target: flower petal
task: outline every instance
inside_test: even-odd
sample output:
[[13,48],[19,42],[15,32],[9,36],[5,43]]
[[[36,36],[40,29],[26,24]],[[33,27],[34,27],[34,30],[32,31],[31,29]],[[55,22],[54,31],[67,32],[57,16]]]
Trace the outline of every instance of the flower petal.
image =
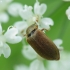
[[14,3],[10,4],[10,6],[8,8],[8,13],[13,16],[18,16],[19,15],[19,11],[22,7],[23,9],[23,5],[19,3]]
[[30,65],[30,66],[29,70],[45,70],[45,68],[43,62],[41,60],[37,60],[37,59],[33,61]]
[[60,51],[61,50],[63,49],[63,47],[59,45],[61,45],[63,41],[60,39],[56,39],[53,41]]
[[15,37],[11,37],[7,42],[13,44],[19,43],[22,39],[22,37],[18,36],[13,36]]
[[9,18],[8,14],[4,12],[3,12],[1,13],[0,14],[0,22],[4,22],[4,23],[8,22]]
[[70,1],[70,0],[64,0],[62,1],[68,1],[66,2]]
[[61,55],[60,57],[62,58],[58,61],[59,62],[53,61],[54,62],[48,61],[47,65],[48,64],[47,68],[49,68],[46,70],[69,70],[70,68],[70,53],[66,52],[62,51],[64,52],[61,52],[60,56]]
[[0,57],[1,55],[2,53],[3,55],[3,43],[4,42],[0,41]]
[[45,12],[47,8],[46,4],[42,3],[40,6],[38,1],[37,1],[34,6],[34,13],[38,15],[43,15]]
[[2,33],[2,27],[0,22],[0,36]]
[[11,52],[11,50],[9,46],[7,45],[9,44],[4,43],[3,52],[4,57],[7,58],[10,56]]
[[0,57],[3,52],[2,48],[0,46]]
[[14,67],[14,70],[29,70],[27,66],[23,65],[18,65]]
[[66,14],[69,20],[70,20],[70,5],[66,11]]
[[25,45],[22,51],[22,53],[27,59],[31,60],[36,58],[37,56],[37,54],[36,53],[30,45]]
[[16,35],[18,33],[18,29],[14,27],[11,26],[7,29],[7,33],[6,31],[5,36],[9,36]]
[[60,70],[60,64],[59,63],[54,61],[55,62],[48,62],[48,67],[47,65],[48,70]]
[[11,1],[13,0],[0,0],[0,12],[2,12],[8,7],[9,3],[13,2]]
[[14,0],[6,0],[7,3],[9,3],[13,1]]
[[26,33],[26,29],[28,26],[26,22],[27,21],[17,21],[19,22],[15,22],[14,25],[19,31],[21,34],[22,30],[25,35]]
[[52,19],[50,18],[42,18],[40,24],[41,27],[48,30],[50,29],[50,25],[53,26],[53,24],[54,24]]
[[62,44],[62,40],[60,39],[56,39],[53,41],[57,46]]
[[18,33],[18,29],[14,27],[13,27],[9,29],[8,29],[6,33],[4,35],[6,39],[7,42],[13,44],[20,42],[22,39],[23,38],[17,35]]
[[33,6],[29,6],[25,5],[23,9],[20,9],[19,14],[22,18],[26,20],[31,18],[33,16],[32,7]]

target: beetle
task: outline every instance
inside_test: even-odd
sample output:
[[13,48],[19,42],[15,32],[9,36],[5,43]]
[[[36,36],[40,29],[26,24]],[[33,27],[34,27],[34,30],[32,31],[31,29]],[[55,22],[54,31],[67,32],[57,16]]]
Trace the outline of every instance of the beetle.
[[26,37],[27,41],[38,54],[42,57],[48,60],[59,60],[60,59],[60,55],[59,50],[55,44],[46,36],[42,30],[38,29],[38,25],[37,24],[33,24],[27,28],[26,33]]

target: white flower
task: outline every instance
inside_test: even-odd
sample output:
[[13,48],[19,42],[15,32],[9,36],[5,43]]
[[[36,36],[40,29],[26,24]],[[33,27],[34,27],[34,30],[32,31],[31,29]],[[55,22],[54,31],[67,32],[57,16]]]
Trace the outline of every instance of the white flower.
[[28,26],[26,22],[24,21],[18,21],[14,23],[14,26],[18,29],[19,35],[23,37],[26,33],[26,30]]
[[[12,0],[2,0],[0,1],[0,22],[4,22],[4,23],[7,22],[9,20],[9,17],[7,13],[2,13],[5,12],[6,9],[8,11],[9,14],[13,16],[18,16],[19,15],[19,11],[21,8],[23,8],[23,5],[19,3],[11,3],[12,2]],[[11,3],[11,4],[10,3]]]
[[0,57],[2,53],[6,59],[7,58],[10,56],[11,52],[11,50],[8,44],[7,43],[7,42],[12,44],[20,42],[22,39],[20,36],[17,36],[18,32],[18,30],[17,29],[13,27],[7,30],[8,31],[3,34],[2,28],[0,23]]
[[30,65],[29,70],[46,70],[44,65],[43,62],[43,61],[37,59],[33,61]]
[[47,65],[48,64],[47,66],[48,70],[70,70],[70,53],[62,52],[61,55],[61,57],[59,61],[48,61]]
[[8,5],[13,1],[11,0],[0,0],[0,12],[2,12],[7,9]]
[[4,41],[0,41],[0,57],[2,53],[6,59],[7,58],[10,56],[11,52],[11,50],[8,44],[3,42]]
[[25,56],[27,59],[32,60],[33,60],[30,65],[29,68],[29,70],[45,70],[45,67],[43,63],[43,58],[38,55],[33,49],[30,45],[24,45],[22,52],[23,56]]
[[34,6],[34,11],[36,18],[35,16],[36,20],[35,20],[38,25],[45,29],[49,30],[50,28],[50,24],[52,27],[53,23],[53,20],[50,18],[45,17],[44,19],[42,15],[46,12],[47,7],[45,3],[44,5],[44,3],[40,5],[40,4],[37,0]]
[[14,27],[11,28],[10,27],[4,35],[6,39],[7,42],[13,44],[20,42],[22,39],[19,35],[18,37],[18,29]]
[[46,4],[44,4],[44,3],[40,5],[38,1],[36,1],[36,3],[34,5],[34,14],[32,11],[32,6],[29,6],[25,5],[23,9],[21,9],[19,13],[20,15],[23,19],[24,20],[29,24],[27,25],[35,24],[33,23],[39,24],[37,25],[41,28],[48,29],[49,31],[50,27],[50,24],[52,27],[53,23],[53,20],[50,18],[46,18],[48,17],[43,18],[43,14],[45,13],[47,8]]
[[8,21],[9,19],[9,17],[7,13],[5,13],[5,9],[6,11],[8,6],[12,1],[13,0],[0,0],[0,22],[4,22],[4,23]]
[[32,6],[30,6],[24,5],[23,9],[20,9],[19,12],[20,16],[25,20],[27,20],[33,17]]
[[70,20],[70,5],[66,11],[66,14],[69,20]]
[[24,55],[27,59],[32,60],[36,58],[37,58],[37,54],[34,50],[30,45],[24,45],[22,51],[23,57]]
[[27,66],[25,65],[18,65],[14,67],[14,70],[29,70]]
[[4,22],[4,23],[8,21],[9,19],[8,14],[4,12],[3,12],[1,13],[0,14],[0,22]]
[[25,20],[26,22],[28,25],[28,26],[34,23],[32,19],[33,19],[33,17],[32,6],[28,6],[26,5],[23,7],[24,8],[19,10],[19,15],[23,18],[24,22]]
[[19,10],[24,7],[23,6],[21,3],[17,3],[17,1],[15,4],[15,2],[11,4],[10,4],[8,8],[8,13],[13,16],[19,16]]
[[64,42],[60,39],[56,39],[53,41],[57,47],[60,51],[63,50],[63,46],[60,45]]

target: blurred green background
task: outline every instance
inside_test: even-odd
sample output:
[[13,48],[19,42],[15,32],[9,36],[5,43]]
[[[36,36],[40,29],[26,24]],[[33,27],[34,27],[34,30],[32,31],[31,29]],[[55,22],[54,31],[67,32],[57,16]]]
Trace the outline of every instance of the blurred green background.
[[[64,47],[64,51],[66,51],[70,52],[70,19],[69,21],[65,13],[67,8],[70,6],[70,2],[64,2],[61,0],[39,0],[40,3],[44,3],[47,4],[47,10],[45,14],[44,15],[45,17],[49,17],[53,19],[54,23],[54,26],[51,27],[50,31],[46,32],[46,34],[49,38],[53,40],[59,38],[63,40],[63,42],[62,46]],[[20,43],[13,45],[9,44],[11,49],[11,53],[10,57],[6,59],[3,55],[0,57],[0,70],[15,70],[12,68],[16,65],[20,64],[24,64],[29,65],[29,63],[32,61],[27,60],[21,53],[22,47],[22,43]],[[8,23],[6,24],[2,24],[3,29],[6,30],[9,25],[13,25],[13,23],[17,21],[22,20],[20,17],[13,17],[9,15],[10,19]],[[18,2],[24,5],[27,4],[28,5],[32,5],[33,6],[35,2],[35,0],[15,0],[12,2]]]

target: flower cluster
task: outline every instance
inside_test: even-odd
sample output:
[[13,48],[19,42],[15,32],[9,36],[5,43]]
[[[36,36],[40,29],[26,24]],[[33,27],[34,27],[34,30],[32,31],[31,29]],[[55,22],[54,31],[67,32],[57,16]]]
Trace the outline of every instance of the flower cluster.
[[[41,5],[38,0],[36,0],[35,5],[34,3],[34,7],[26,5],[22,6],[23,5],[17,4],[15,3],[10,5],[9,10],[8,10],[10,14],[14,16],[18,16],[19,15],[22,19],[22,21],[18,21],[14,23],[14,28],[15,26],[18,30],[18,35],[21,36],[22,39],[26,33],[26,29],[31,25],[35,23],[37,24],[39,29],[44,29],[49,30],[51,25],[52,27],[53,25],[54,24],[52,19],[47,17],[45,17],[44,19],[43,14],[46,12],[47,8],[46,4],[42,3]],[[30,45],[26,45],[26,43],[24,39],[23,41],[23,48],[22,52],[23,56],[25,56],[27,59],[32,60],[33,60],[30,64],[30,66],[28,67],[24,65],[17,65],[19,66],[15,67],[15,70],[24,70],[22,69],[27,70],[46,70],[46,67],[44,65],[44,61],[43,63],[44,59],[37,54]],[[62,50],[63,48],[63,47],[59,45],[62,44],[62,40],[61,39],[57,39],[53,41],[55,43],[59,50]],[[10,9],[11,7],[12,9],[13,10]],[[15,11],[14,12],[14,13],[11,12]]]
[[[50,25],[53,26],[54,23],[53,23],[53,20],[51,18],[45,17],[44,19],[43,14],[46,12],[47,7],[46,4],[43,3],[43,4],[40,4],[37,0],[36,3],[34,4],[34,10],[32,6],[27,6],[27,5],[22,6],[24,7],[19,10],[19,14],[21,18],[24,20],[19,22],[19,21],[17,23],[14,23],[14,26],[16,26],[18,28],[18,30],[22,30],[20,32],[22,32],[24,28],[24,35],[28,26],[29,27],[30,25],[34,24],[35,22],[38,26],[40,29],[46,29],[49,30],[50,29]],[[20,26],[20,27],[19,26]],[[19,27],[19,28],[18,27]]]
[[[31,6],[24,5],[23,9],[22,8],[19,10],[19,14],[22,17],[23,21],[18,21],[18,22],[14,23],[14,25],[18,30],[19,31],[19,35],[21,35],[23,37],[23,35],[25,35],[26,34],[26,29],[27,29],[27,27],[28,27],[33,24],[36,23],[40,29],[46,29],[49,30],[50,29],[50,25],[53,25],[53,20],[51,18],[47,18],[47,17],[44,18],[43,15],[45,12],[47,8],[46,4],[43,3],[43,4],[41,4],[37,0],[36,3],[34,4],[34,12],[33,12],[33,7]],[[28,59],[33,60],[33,59],[36,59],[36,60],[31,63],[31,69],[33,66],[38,64],[37,61],[39,62],[39,65],[41,65],[42,64],[42,68],[43,68],[43,70],[45,70],[43,63],[41,59],[44,59],[41,57],[31,47],[30,45],[26,45],[25,40],[23,44],[24,47],[23,47],[23,50],[22,53],[23,53],[23,55],[27,58],[28,58]],[[56,42],[56,46],[58,46],[59,50],[64,49],[58,45],[62,44],[62,41],[60,39],[53,42]],[[31,57],[31,56],[33,56]],[[37,58],[37,59],[36,58]],[[36,64],[35,64],[36,63]],[[39,68],[40,68],[40,67]],[[37,69],[38,69],[38,68]]]
[[[0,24],[0,36],[1,34],[0,39],[1,41],[0,42],[1,43],[0,45],[1,49],[0,47],[1,52],[0,50],[0,55],[3,54],[4,56],[4,57],[8,58],[11,52],[11,50],[7,43],[15,44],[16,43],[20,42],[23,38],[26,33],[27,28],[31,25],[35,23],[37,24],[39,29],[44,29],[49,30],[50,29],[50,25],[53,26],[53,24],[54,24],[52,19],[47,17],[44,18],[43,15],[46,11],[47,7],[46,4],[42,3],[41,5],[38,0],[36,0],[35,5],[34,3],[34,7],[26,5],[24,5],[24,6],[19,3],[13,3],[9,5],[8,9],[8,13],[12,15],[13,16],[18,16],[18,15],[24,20],[20,21],[14,23],[14,27],[9,27],[7,31],[8,32],[6,32],[3,34],[2,28]],[[31,68],[32,68],[34,64],[38,62],[38,64],[42,66],[43,70],[45,70],[42,60],[42,57],[39,56],[31,47],[32,46],[26,45],[26,43],[22,45],[24,45],[24,48],[22,52],[24,55],[26,57],[31,60],[35,59],[36,58],[38,59],[34,60],[35,61],[31,63]],[[54,44],[58,44],[56,46],[60,49],[58,50],[64,49],[58,45],[63,43],[62,42],[59,38],[59,40],[53,42],[57,42]],[[8,3],[11,2],[10,0]],[[4,15],[3,13],[2,17]],[[4,3],[3,0],[2,2]]]
[[[9,15],[7,13],[8,12],[9,14],[12,15],[13,12],[15,14],[15,16],[18,16],[19,13],[17,12],[20,9],[20,7],[24,7],[20,3],[13,3],[13,0],[0,0],[0,56],[1,56],[1,54],[3,54],[5,58],[8,58],[10,56],[11,53],[11,50],[8,44],[7,43],[10,43],[10,44],[16,44],[16,43],[19,43],[22,40],[22,37],[18,35],[19,33],[18,29],[16,27],[13,26],[13,27],[9,27],[5,33],[2,29],[1,23],[6,23],[9,20]],[[9,12],[11,11],[12,13]],[[14,7],[15,4],[15,7]],[[6,12],[6,11],[8,11]],[[14,8],[14,9],[13,8]],[[15,13],[16,13],[16,14]],[[14,16],[14,15],[13,16]]]
[[[10,56],[11,52],[11,50],[8,44],[8,43],[13,44],[20,43],[18,42],[22,41],[22,39],[24,40],[23,43],[23,47],[22,52],[23,56],[30,60],[34,60],[30,63],[30,66],[28,67],[24,65],[20,65],[16,67],[15,66],[15,70],[46,70],[46,67],[44,65],[44,59],[36,53],[30,45],[26,45],[25,41],[24,38],[25,40],[24,36],[26,33],[27,28],[31,25],[33,24],[37,24],[39,29],[41,29],[50,30],[50,26],[53,26],[54,24],[53,20],[51,18],[47,17],[43,17],[44,13],[46,12],[47,8],[46,4],[42,3],[41,5],[38,0],[36,0],[35,5],[34,3],[34,7],[26,5],[23,6],[22,4],[18,3],[11,3],[12,0],[6,0],[3,2],[4,1],[0,1],[1,4],[0,5],[1,6],[4,8],[0,9],[0,22],[5,22],[9,20],[7,19],[9,19],[7,14],[4,12],[2,14],[2,10],[3,11],[7,8],[8,13],[11,15],[17,17],[15,16],[20,16],[22,19],[22,21],[18,21],[14,23],[14,25],[9,27],[5,33],[3,30],[1,24],[0,25],[0,56],[3,54],[5,58],[8,58]],[[62,40],[61,39],[57,39],[53,41],[58,48],[60,50],[64,49],[62,48],[64,47],[60,46],[62,44]],[[68,14],[69,10],[67,10],[67,11],[66,15],[67,14],[69,19],[70,19],[70,15]],[[52,69],[53,69],[52,66],[52,62],[51,65],[49,61],[48,63],[50,64]],[[5,5],[4,3],[5,1]],[[47,69],[49,70],[49,68]],[[10,6],[7,6],[8,5]]]
[[8,44],[6,43],[14,44],[19,42],[23,39],[21,37],[16,34],[18,34],[18,30],[14,27],[8,28],[6,32],[4,34],[4,30],[3,32],[2,27],[0,23],[0,57],[2,53],[6,59],[7,58],[10,56],[11,52],[11,50]]
[[[8,22],[9,19],[9,15],[7,13],[8,12],[9,14],[13,16],[18,16],[19,13],[18,10],[24,6],[22,4],[18,3],[17,2],[15,3],[13,2],[13,0],[0,0],[0,21],[2,23],[3,22],[4,23]],[[7,11],[7,12],[6,11]]]
[[[23,56],[25,56],[27,59],[32,60],[33,60],[30,65],[29,70],[42,70],[46,70],[46,66],[45,68],[43,61],[45,60],[37,54],[30,45],[26,45],[28,46],[23,46],[23,48],[22,52]],[[59,49],[59,50],[63,49],[63,47],[59,45],[63,44],[62,43],[62,40],[61,39],[57,39],[53,41]],[[40,66],[41,66],[41,67],[40,68]],[[34,68],[35,66],[35,69]]]
[[[18,65],[14,67],[14,70],[70,70],[70,53],[66,52],[61,52],[61,59],[58,61],[48,61],[44,63],[46,64],[44,69],[42,66],[42,63],[37,60],[36,60],[33,62],[32,63],[29,67],[25,65]],[[40,66],[39,64],[40,62]],[[37,64],[36,65],[36,63],[37,63]],[[43,63],[43,65],[44,65],[44,64]],[[32,67],[32,68],[31,69],[31,67]]]
[[54,61],[52,62],[53,61],[48,61],[47,70],[70,70],[70,53],[66,52],[61,52],[61,59],[58,61]]
[[[50,70],[54,68],[49,69],[51,64],[51,67],[53,67],[52,65],[53,65],[53,63],[59,64],[55,60],[54,62],[50,62],[49,60],[48,63],[49,64],[48,67],[46,68],[46,66],[44,66],[44,62],[43,61],[45,60],[42,58],[37,54],[30,45],[27,45],[27,46],[23,46],[23,50],[22,51],[23,56],[25,56],[27,59],[29,59],[29,60],[33,60],[28,68],[26,65],[17,65],[17,66],[15,66],[14,70],[46,70],[46,69],[49,69]],[[62,44],[62,40],[61,39],[57,39],[53,41],[56,43],[56,45],[58,45],[58,47],[60,47],[61,48],[62,46],[60,46]],[[61,60],[59,62],[61,61]],[[64,53],[63,54],[64,54]],[[62,54],[61,54],[62,55]],[[65,55],[64,55],[65,56]],[[62,57],[63,58],[63,57]]]
[[11,0],[0,0],[0,22],[4,22],[5,23],[9,20],[9,16],[8,15],[5,11],[10,3],[13,1]]

